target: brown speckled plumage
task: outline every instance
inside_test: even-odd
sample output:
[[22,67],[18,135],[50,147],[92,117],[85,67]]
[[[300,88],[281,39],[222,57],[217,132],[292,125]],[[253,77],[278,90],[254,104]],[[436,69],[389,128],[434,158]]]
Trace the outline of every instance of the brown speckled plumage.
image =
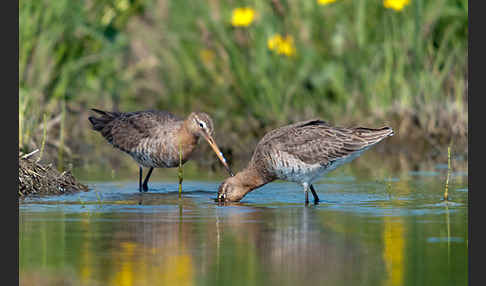
[[141,189],[147,190],[147,182],[153,168],[170,168],[179,166],[180,156],[179,147],[182,152],[182,164],[187,161],[198,143],[199,137],[206,139],[231,174],[223,156],[212,137],[214,133],[212,118],[205,113],[192,113],[184,120],[166,111],[160,111],[154,110],[130,112],[110,112],[91,109],[101,115],[100,117],[88,117],[93,129],[97,131],[111,144],[116,148],[128,154],[142,167],[151,168]]
[[375,129],[359,127],[355,128],[335,127],[319,119],[300,122],[278,128],[269,132],[260,140],[246,169],[227,179],[220,186],[218,196],[219,200],[232,201],[238,201],[249,192],[265,184],[277,179],[291,181],[301,184],[304,188],[307,203],[308,199],[307,193],[310,188],[316,202],[319,200],[312,185],[312,183],[324,174],[357,157],[365,150],[389,136],[393,136],[393,130],[389,127]]

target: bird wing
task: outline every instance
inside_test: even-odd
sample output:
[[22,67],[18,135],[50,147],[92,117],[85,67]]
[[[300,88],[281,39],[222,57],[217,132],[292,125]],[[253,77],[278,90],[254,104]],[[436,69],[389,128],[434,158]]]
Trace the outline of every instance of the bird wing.
[[[321,120],[317,119],[313,119],[305,121],[304,121],[280,127],[267,132],[257,145],[264,145],[268,143],[269,142],[275,141],[276,138],[278,138],[294,129],[312,125],[325,125],[330,126],[329,124]],[[277,141],[279,140],[281,139],[277,139]]]
[[175,116],[169,112],[161,111],[141,111],[137,112],[118,112],[108,113],[101,118],[107,122],[100,131],[103,137],[116,147],[127,152],[135,149],[142,139],[150,137],[157,129],[166,124],[180,120]]
[[318,163],[324,165],[362,150],[380,141],[394,132],[388,126],[380,129],[361,128],[363,127],[353,128],[333,127],[321,120],[311,120],[289,126],[281,129],[273,134],[268,142],[274,146],[274,148],[293,156],[308,164],[314,164]]

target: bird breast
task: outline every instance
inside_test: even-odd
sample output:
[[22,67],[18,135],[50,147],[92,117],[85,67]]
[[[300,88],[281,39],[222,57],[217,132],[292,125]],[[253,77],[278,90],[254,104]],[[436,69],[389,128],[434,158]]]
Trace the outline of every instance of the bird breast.
[[330,161],[326,163],[307,163],[288,153],[277,150],[270,152],[269,161],[271,167],[274,171],[275,176],[280,179],[300,183],[311,183],[317,180],[322,176],[327,173],[346,163],[347,163],[360,156],[367,148],[364,149],[350,154],[350,155]]
[[166,129],[161,128],[151,136],[141,139],[135,148],[131,150],[130,155],[141,165],[146,167],[169,168],[178,166],[180,161],[180,153],[182,150],[182,163],[186,163],[197,144],[197,137],[194,136],[183,131]]

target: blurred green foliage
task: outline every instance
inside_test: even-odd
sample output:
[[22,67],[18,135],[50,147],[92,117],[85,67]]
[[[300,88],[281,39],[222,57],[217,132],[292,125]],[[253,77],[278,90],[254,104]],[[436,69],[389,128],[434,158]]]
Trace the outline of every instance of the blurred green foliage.
[[28,143],[32,132],[40,122],[43,114],[53,114],[62,111],[62,102],[98,102],[105,97],[114,97],[127,81],[121,71],[125,65],[124,56],[128,51],[128,40],[122,32],[130,18],[142,10],[141,1],[120,0],[116,1],[48,1],[44,0],[34,1],[21,0],[19,5],[19,89],[20,147]]
[[[339,0],[322,6],[316,0],[298,1],[283,0],[261,1],[184,1],[150,0],[32,1],[20,0],[19,11],[19,88],[20,148],[27,148],[29,142],[36,141],[34,134],[45,112],[52,117],[62,110],[62,101],[66,101],[68,113],[77,106],[80,111],[93,107],[104,109],[139,110],[151,108],[165,109],[182,115],[194,110],[202,110],[211,114],[222,132],[258,138],[267,130],[289,122],[317,116],[335,122],[372,123],[391,122],[391,118],[409,118],[417,128],[428,134],[443,134],[465,136],[467,132],[467,96],[468,4],[467,0],[412,0],[400,11],[387,8],[378,0]],[[269,40],[278,34],[291,40],[295,52],[291,55],[273,52],[269,47]],[[232,14],[234,10],[245,6],[255,12],[245,25],[232,26]]]
[[[386,9],[381,1],[343,1],[321,6],[315,1],[194,1],[189,9],[173,1],[168,4],[170,15],[165,21],[156,21],[161,30],[166,30],[162,38],[153,44],[160,57],[160,71],[169,96],[166,105],[176,108],[190,109],[201,103],[210,107],[220,107],[223,102],[225,115],[251,117],[264,123],[282,124],[297,117],[322,116],[329,118],[337,118],[348,111],[357,117],[383,114],[391,108],[410,108],[416,110],[422,106],[439,102],[462,105],[466,96],[465,92],[467,64],[467,1],[413,1],[402,11]],[[269,52],[267,41],[276,34],[293,36],[297,55],[288,57]],[[232,10],[241,6],[254,8],[257,15],[255,21],[246,27],[233,27],[230,22]],[[166,45],[164,49],[157,48],[163,40]],[[189,95],[199,96],[194,102]]]

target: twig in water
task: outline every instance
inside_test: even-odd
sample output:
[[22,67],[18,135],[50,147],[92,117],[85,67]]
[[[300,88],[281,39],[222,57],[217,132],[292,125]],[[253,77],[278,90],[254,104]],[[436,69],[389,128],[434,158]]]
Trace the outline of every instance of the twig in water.
[[99,194],[99,191],[97,190],[96,189],[95,193],[97,197],[99,205],[102,206],[103,204],[103,203]]
[[451,169],[451,148],[449,145],[448,150],[448,171],[446,181],[444,196],[444,200],[447,201],[449,201],[448,192],[448,188],[450,175]]
[[82,201],[81,196],[78,196],[79,201],[81,205],[81,208],[85,208],[85,204],[83,200]]
[[385,187],[385,191],[387,194],[390,200],[392,197],[392,189],[391,178],[389,178],[388,182],[385,182],[386,186]]

